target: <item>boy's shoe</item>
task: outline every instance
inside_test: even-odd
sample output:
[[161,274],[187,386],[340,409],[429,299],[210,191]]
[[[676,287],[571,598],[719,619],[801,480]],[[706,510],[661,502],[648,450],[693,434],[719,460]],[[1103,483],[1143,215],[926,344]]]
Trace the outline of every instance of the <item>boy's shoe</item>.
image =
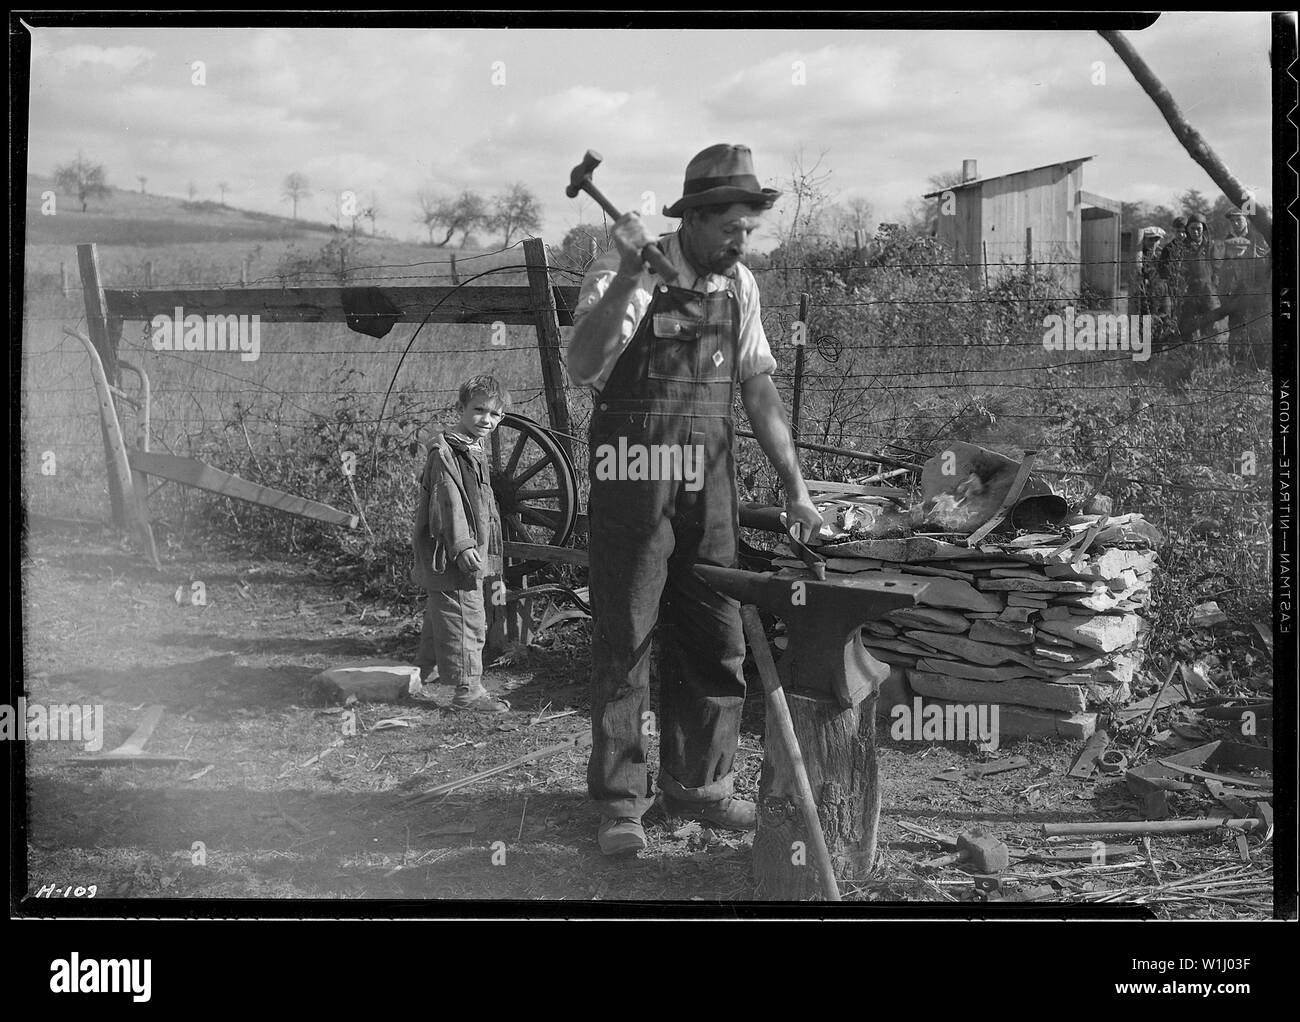
[[751,831],[757,829],[757,815],[755,803],[734,797],[728,797],[717,801],[693,803],[676,801],[665,795],[662,799],[665,811],[672,815],[700,821],[726,830]]
[[646,835],[639,819],[632,817],[620,817],[603,819],[598,830],[598,842],[602,853],[608,856],[628,854],[641,851],[647,847]]
[[510,705],[507,700],[497,698],[482,687],[472,688],[468,686],[458,686],[454,697],[450,705],[452,710],[467,710],[488,713],[504,713],[510,711]]

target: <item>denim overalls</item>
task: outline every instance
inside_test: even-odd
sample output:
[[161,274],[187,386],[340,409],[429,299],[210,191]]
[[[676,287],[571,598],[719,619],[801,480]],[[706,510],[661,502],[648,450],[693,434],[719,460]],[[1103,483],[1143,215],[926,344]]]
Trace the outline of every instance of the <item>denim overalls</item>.
[[[590,432],[590,592],[594,618],[592,650],[592,749],[588,767],[588,792],[605,817],[640,817],[654,802],[645,758],[651,734],[659,733],[661,791],[680,801],[713,802],[732,794],[734,758],[745,689],[742,667],[745,648],[737,601],[718,594],[691,574],[695,562],[732,567],[737,557],[738,515],[731,409],[736,387],[740,310],[735,288],[709,294],[658,284],[649,307],[595,402]],[[698,488],[683,479],[598,479],[596,467],[604,444],[619,450],[621,437],[629,451],[661,444],[703,448]],[[649,679],[651,640],[657,634],[661,655],[659,719],[650,714]]]

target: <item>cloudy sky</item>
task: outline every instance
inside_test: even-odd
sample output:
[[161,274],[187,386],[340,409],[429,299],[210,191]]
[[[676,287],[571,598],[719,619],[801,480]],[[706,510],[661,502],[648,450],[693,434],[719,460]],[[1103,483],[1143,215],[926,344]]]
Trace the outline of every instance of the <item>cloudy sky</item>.
[[[46,174],[79,151],[107,168],[109,183],[132,189],[145,174],[150,192],[183,196],[193,180],[202,198],[217,198],[216,182],[229,182],[231,205],[287,214],[280,183],[291,170],[305,173],[313,189],[299,215],[330,221],[341,190],[378,198],[380,232],[421,239],[416,194],[471,188],[490,194],[518,180],[542,198],[545,237],[554,242],[580,218],[598,219],[593,203],[564,198],[569,171],[589,147],[605,155],[595,180],[619,206],[635,207],[649,190],[658,208],[679,196],[683,170],[692,153],[718,141],[748,144],[764,183],[778,185],[799,151],[833,170],[827,185],[842,199],[865,197],[880,220],[894,220],[935,174],[974,158],[983,177],[1095,153],[1085,170],[1085,188],[1118,200],[1165,201],[1189,186],[1216,193],[1110,48],[1093,32],[315,29],[39,29],[32,36],[29,172]],[[1271,193],[1269,18],[1263,14],[1171,14],[1129,38],[1228,166],[1264,198]],[[206,85],[192,84],[194,62],[202,60]],[[1104,84],[1093,84],[1097,61],[1104,62]],[[649,226],[664,230],[673,223],[655,216]]]

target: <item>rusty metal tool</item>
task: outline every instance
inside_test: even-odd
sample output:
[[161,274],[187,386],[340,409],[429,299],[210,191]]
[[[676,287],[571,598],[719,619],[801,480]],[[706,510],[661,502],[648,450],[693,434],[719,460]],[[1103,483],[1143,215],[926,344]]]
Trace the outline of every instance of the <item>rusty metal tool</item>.
[[1012,756],[1007,758],[972,766],[968,768],[954,767],[946,769],[932,776],[931,780],[957,781],[965,779],[977,780],[987,776],[1025,768],[1031,764],[1024,756]]
[[[585,152],[583,160],[571,171],[569,184],[564,191],[569,198],[575,198],[579,191],[584,191],[593,198],[612,219],[617,220],[623,216],[619,211],[592,182],[591,175],[604,159],[600,153],[590,149]],[[668,284],[676,280],[678,274],[666,257],[656,244],[650,242],[642,250],[641,255],[642,261],[650,264],[658,275]]]
[[818,554],[802,541],[802,528],[800,522],[788,523],[786,514],[782,511],[780,519],[793,551],[804,563],[812,573],[815,579],[823,582],[826,578],[826,560]]
[[1085,780],[1092,776],[1098,759],[1105,750],[1110,740],[1109,733],[1103,729],[1095,732],[1088,740],[1068,774],[1071,777]]
[[695,565],[694,574],[717,591],[738,600],[743,605],[754,605],[779,617],[786,622],[788,645],[777,667],[784,689],[804,688],[834,696],[844,710],[855,706],[877,689],[889,677],[889,668],[871,656],[861,637],[861,626],[896,609],[913,606],[928,583],[894,579],[873,579],[857,575],[836,576],[833,580],[801,579],[779,579],[772,575],[707,565]]
[[757,609],[747,605],[740,608],[743,627],[757,666],[766,697],[767,720],[774,728],[792,771],[798,803],[804,820],[804,827],[812,843],[823,893],[828,901],[840,901],[841,897],[817,808],[787,702]]
[[1268,841],[1273,836],[1273,816],[1270,804],[1262,802],[1257,804],[1257,816],[1253,818],[1239,818],[1231,819],[1219,817],[1199,819],[1081,823],[1045,823],[1040,826],[1044,837],[1072,835],[1172,834],[1205,832],[1225,828],[1237,830],[1262,832],[1264,841]]

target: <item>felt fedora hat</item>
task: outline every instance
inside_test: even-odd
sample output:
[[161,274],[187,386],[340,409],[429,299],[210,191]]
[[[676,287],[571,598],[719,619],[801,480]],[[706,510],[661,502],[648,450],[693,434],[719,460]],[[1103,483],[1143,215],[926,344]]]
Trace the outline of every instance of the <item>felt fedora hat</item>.
[[769,209],[781,194],[779,190],[763,188],[754,173],[751,150],[747,146],[719,144],[705,149],[692,158],[686,169],[682,197],[670,206],[664,207],[663,215],[676,218],[686,209],[707,205],[741,202],[760,203]]

